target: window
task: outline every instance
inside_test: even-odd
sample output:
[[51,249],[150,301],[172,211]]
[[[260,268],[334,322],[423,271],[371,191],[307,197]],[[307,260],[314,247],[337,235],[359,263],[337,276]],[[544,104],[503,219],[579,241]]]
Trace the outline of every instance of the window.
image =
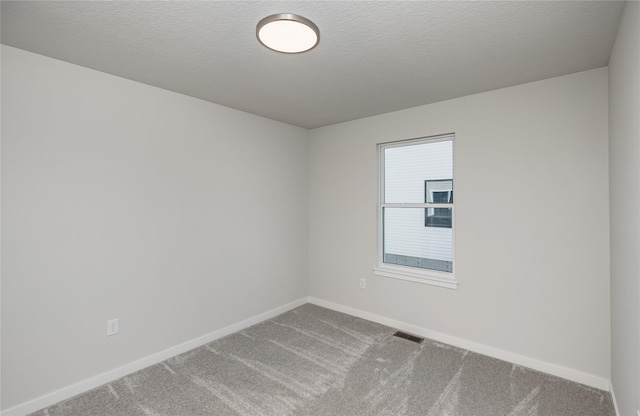
[[378,251],[378,265],[374,270],[376,274],[452,288],[456,288],[457,284],[453,275],[454,267],[454,214],[453,143],[454,135],[446,135],[378,145],[379,157]]
[[[425,180],[425,203],[436,203],[449,204],[453,203],[453,179],[448,179],[446,180]],[[430,227],[439,227],[452,228],[452,210],[449,208],[425,208],[425,226]]]

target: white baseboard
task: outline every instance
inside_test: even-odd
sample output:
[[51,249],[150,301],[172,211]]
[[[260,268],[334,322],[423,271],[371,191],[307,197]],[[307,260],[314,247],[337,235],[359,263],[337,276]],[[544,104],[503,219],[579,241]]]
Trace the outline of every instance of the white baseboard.
[[471,351],[509,362],[549,374],[573,381],[602,390],[609,391],[611,386],[610,381],[607,379],[561,366],[517,354],[449,335],[388,318],[321,299],[309,297],[309,303],[365,319],[441,342]]
[[[626,416],[621,414],[618,406],[617,401],[614,390],[613,383],[610,384],[610,389],[609,389],[614,407],[616,416]],[[636,411],[637,416],[640,416],[640,409]]]
[[49,406],[100,386],[147,367],[157,364],[170,358],[198,347],[276,316],[307,303],[308,298],[302,298],[229,326],[146,357],[64,388],[10,408],[1,412],[0,416],[23,416]]
[[610,383],[610,387],[609,389],[614,407],[616,416],[621,416],[620,413],[614,391],[613,385],[614,384]]

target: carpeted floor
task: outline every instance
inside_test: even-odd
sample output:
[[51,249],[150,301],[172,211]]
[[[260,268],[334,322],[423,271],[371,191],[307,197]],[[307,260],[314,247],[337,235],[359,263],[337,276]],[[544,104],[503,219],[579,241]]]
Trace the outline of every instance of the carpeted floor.
[[609,393],[461,349],[428,340],[419,345],[393,336],[395,329],[308,304],[287,313],[130,375],[81,395],[32,414],[40,416],[91,416],[95,415],[150,416],[268,416],[307,415],[312,416],[406,415],[435,416],[615,416]]

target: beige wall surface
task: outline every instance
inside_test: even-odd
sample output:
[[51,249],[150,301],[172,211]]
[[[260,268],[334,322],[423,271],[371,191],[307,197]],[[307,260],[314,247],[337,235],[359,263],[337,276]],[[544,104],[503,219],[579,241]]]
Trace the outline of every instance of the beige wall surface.
[[[610,375],[608,172],[608,105],[607,68],[602,68],[312,130],[309,143],[310,191],[309,293],[312,297],[480,344],[608,380]],[[376,258],[377,143],[441,134],[454,132],[455,244],[455,267],[459,288],[455,290],[373,275]],[[367,288],[359,289],[359,279],[367,278]]]
[[610,117],[610,160],[611,262],[612,368],[611,380],[620,415],[635,415],[640,409],[640,2],[627,2],[609,65]]
[[[280,123],[2,45],[2,405],[5,409],[301,298],[307,295],[307,130]],[[112,318],[120,319],[120,334],[106,338],[106,321]]]

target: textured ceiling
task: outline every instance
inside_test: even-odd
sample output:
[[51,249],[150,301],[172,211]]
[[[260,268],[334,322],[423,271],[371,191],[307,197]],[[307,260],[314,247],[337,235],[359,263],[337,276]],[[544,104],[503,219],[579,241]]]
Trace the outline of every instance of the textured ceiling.
[[[475,93],[595,68],[607,65],[625,3],[588,1],[550,2],[523,1],[511,2],[358,1],[163,1],[3,1],[1,5],[1,41],[5,44],[302,127],[312,128],[435,102]],[[264,48],[255,38],[255,26],[261,18],[274,13],[297,13],[314,21],[321,30],[320,44],[310,52],[298,55],[281,54]]]

